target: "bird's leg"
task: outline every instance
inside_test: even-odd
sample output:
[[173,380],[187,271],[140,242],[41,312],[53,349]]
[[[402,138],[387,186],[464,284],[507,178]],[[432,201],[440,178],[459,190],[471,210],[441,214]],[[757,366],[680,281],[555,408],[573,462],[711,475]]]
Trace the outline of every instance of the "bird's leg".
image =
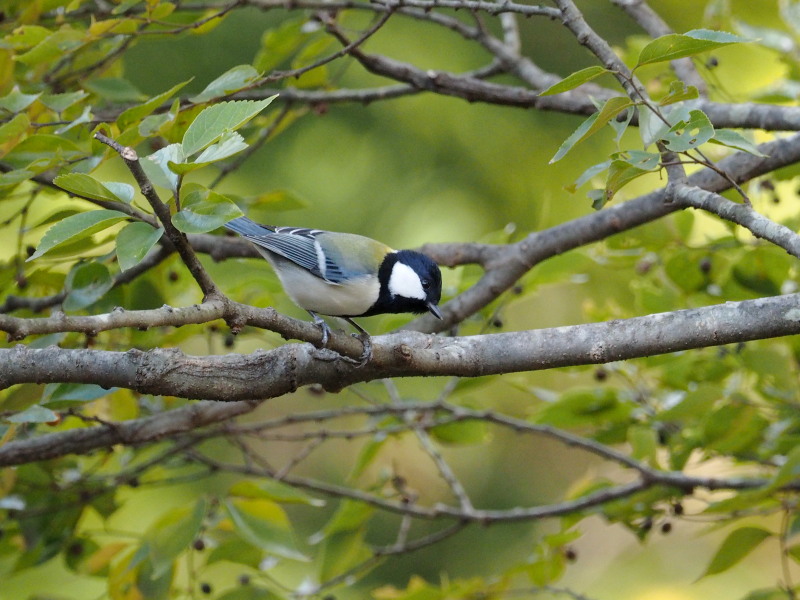
[[357,368],[364,366],[372,357],[372,347],[371,338],[368,332],[351,319],[348,317],[342,317],[350,324],[359,331],[358,335],[353,334],[354,336],[359,338],[363,346],[363,350],[360,356],[355,362]]
[[312,316],[314,320],[314,324],[318,326],[321,329],[322,333],[321,347],[325,348],[330,337],[331,331],[326,321],[314,312],[309,310],[308,313]]

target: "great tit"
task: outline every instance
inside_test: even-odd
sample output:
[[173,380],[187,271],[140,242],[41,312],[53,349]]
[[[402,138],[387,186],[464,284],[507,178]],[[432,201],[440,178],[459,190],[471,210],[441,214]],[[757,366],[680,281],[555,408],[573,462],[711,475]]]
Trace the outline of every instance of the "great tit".
[[388,313],[430,313],[442,320],[442,314],[438,306],[441,295],[441,273],[436,263],[424,254],[410,250],[397,251],[375,240],[355,234],[331,232],[315,229],[261,225],[245,217],[239,217],[224,225],[254,244],[259,253],[272,265],[285,291],[295,304],[307,311],[322,330],[322,346],[326,345],[330,334],[329,328],[319,314],[344,318],[359,331],[364,348],[358,364],[363,365],[370,359],[372,350],[369,334],[351,318]]

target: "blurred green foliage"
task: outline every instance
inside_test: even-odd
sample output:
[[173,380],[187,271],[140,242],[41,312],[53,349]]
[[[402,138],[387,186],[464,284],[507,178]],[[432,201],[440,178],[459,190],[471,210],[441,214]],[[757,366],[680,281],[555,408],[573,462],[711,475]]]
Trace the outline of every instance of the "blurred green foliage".
[[[307,390],[266,403],[241,426],[254,425],[244,443],[223,427],[141,448],[123,446],[0,470],[0,598],[72,597],[238,599],[312,597],[403,599],[538,597],[632,597],[655,581],[680,580],[682,598],[695,578],[720,574],[697,585],[696,597],[715,593],[766,598],[795,592],[798,463],[798,339],[792,338],[659,356],[624,363],[452,382],[439,379],[367,384],[335,396]],[[159,228],[130,216],[147,209],[117,155],[91,137],[96,130],[137,148],[182,232],[210,232],[243,210],[257,220],[362,233],[401,248],[429,242],[508,242],[590,212],[610,200],[619,203],[662,184],[636,133],[610,121],[630,106],[620,99],[599,113],[615,130],[590,124],[567,146],[569,160],[548,163],[584,119],[425,95],[361,104],[280,105],[265,98],[230,100],[269,71],[302,67],[339,48],[300,11],[237,8],[222,18],[167,2],[124,2],[95,20],[89,1],[8,2],[0,52],[0,195],[0,299],[62,295],[54,305],[74,315],[197,303],[201,295],[174,255],[125,286],[114,282],[141,262],[162,236]],[[460,325],[459,334],[518,330],[621,318],[795,291],[795,259],[703,215],[686,211],[538,264],[514,289]],[[406,534],[417,540],[442,533],[442,525],[379,510],[380,503],[341,499],[340,487],[411,506],[454,502],[441,463],[454,469],[474,505],[499,510],[585,498],[612,488],[618,472],[595,457],[538,435],[549,426],[622,451],[653,469],[762,478],[762,487],[722,494],[660,486],[543,522],[531,519],[473,526],[418,552],[391,552]],[[762,39],[761,45],[719,47],[716,66],[697,60],[719,101],[793,100],[798,80],[796,3],[731,2],[689,3],[673,0],[656,7],[677,32],[708,26]],[[159,414],[187,401],[89,385],[31,384],[0,391],[3,442]],[[31,345],[114,349],[178,347],[195,354],[246,352],[283,343],[277,335],[248,329],[234,339],[223,324],[57,335],[24,340]],[[392,19],[366,48],[429,69],[470,70],[486,62],[487,51],[422,23]],[[263,261],[239,259],[216,263],[204,256],[202,262],[226,295],[300,317]],[[521,23],[522,51],[542,67],[565,76],[592,63],[561,25],[532,18]],[[734,517],[753,519],[647,565],[637,563],[618,531],[658,548],[675,523],[694,533],[696,523],[728,524]],[[585,16],[631,66],[650,41],[606,2],[585,2]],[[800,216],[792,201],[798,184],[790,169],[770,181],[749,184],[747,191],[758,211],[796,230]],[[273,85],[318,91],[386,84],[345,59]],[[652,96],[666,105],[693,97],[660,61],[644,61],[639,73]],[[425,427],[400,413],[376,417],[363,407],[437,400],[475,414],[463,419],[436,409],[415,413]],[[693,128],[735,148],[745,142],[714,132],[699,111],[688,111],[667,137],[677,146]],[[468,289],[482,274],[475,265],[445,272],[446,298]],[[400,325],[407,317],[371,318],[369,327],[375,334]],[[574,183],[588,167],[609,160],[581,182],[595,188],[593,197]],[[297,424],[285,418],[322,410],[331,414]],[[261,459],[274,478],[255,477],[247,470]],[[354,31],[368,24],[358,14],[343,20]],[[619,571],[637,580],[619,593]],[[520,421],[512,427],[485,418],[487,414]],[[732,150],[718,145],[707,150],[716,159]],[[234,162],[252,147],[256,152],[240,165]],[[440,454],[424,452],[425,438]]]

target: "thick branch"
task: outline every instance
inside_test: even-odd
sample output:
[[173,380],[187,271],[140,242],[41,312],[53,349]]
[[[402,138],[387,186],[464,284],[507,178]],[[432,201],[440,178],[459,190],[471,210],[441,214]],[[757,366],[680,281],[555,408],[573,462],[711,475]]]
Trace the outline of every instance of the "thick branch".
[[457,375],[467,377],[601,363],[703,347],[790,335],[800,333],[800,295],[787,295],[600,323],[509,333],[450,338],[407,332],[373,338],[373,360],[361,369],[352,368],[328,350],[317,350],[309,344],[287,344],[269,352],[259,351],[250,355],[188,356],[176,349],[118,352],[53,348],[33,349],[20,345],[13,349],[0,349],[0,390],[19,383],[95,383],[105,387],[122,387],[145,393],[224,400],[276,397],[310,384],[318,384],[335,391],[354,383],[388,377]]

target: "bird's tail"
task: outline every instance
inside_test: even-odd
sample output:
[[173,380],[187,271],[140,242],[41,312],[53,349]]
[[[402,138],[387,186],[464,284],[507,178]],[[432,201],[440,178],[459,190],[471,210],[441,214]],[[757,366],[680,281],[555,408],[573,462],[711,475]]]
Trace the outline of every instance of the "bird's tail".
[[261,236],[275,231],[272,228],[258,224],[246,217],[242,216],[230,221],[224,225],[226,228],[244,236]]

